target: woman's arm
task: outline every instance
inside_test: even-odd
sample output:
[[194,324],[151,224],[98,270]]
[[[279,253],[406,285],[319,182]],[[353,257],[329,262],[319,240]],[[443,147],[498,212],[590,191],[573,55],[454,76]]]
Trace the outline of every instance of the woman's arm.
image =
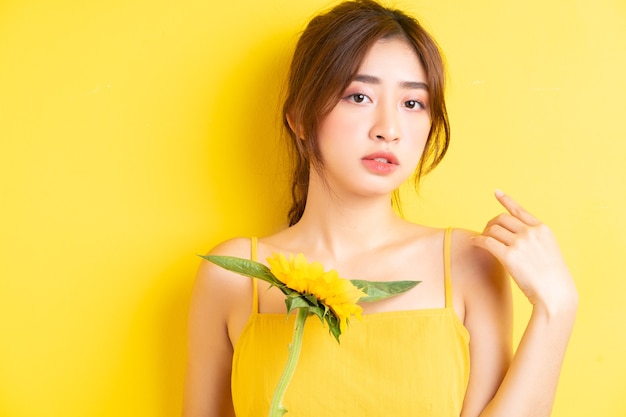
[[463,322],[470,334],[470,341],[469,345],[471,362],[469,380],[463,404],[463,416],[478,416],[495,395],[511,363],[512,351],[513,308],[510,279],[499,262],[488,252],[472,244],[472,237],[477,234],[455,229],[453,244],[452,275],[455,280],[453,287],[456,293],[460,294],[459,302],[463,307]]
[[[202,261],[197,274],[192,293],[188,322],[188,360],[185,383],[183,413],[183,417],[225,417],[234,416],[230,387],[233,346],[231,342],[231,327],[240,327],[241,320],[250,314],[252,297],[250,279],[234,274],[206,261]],[[236,239],[225,243],[212,250],[210,254],[249,257],[249,242],[244,239]]]
[[577,292],[572,278],[564,261],[552,232],[507,195],[497,191],[496,197],[508,212],[497,217],[490,221],[481,235],[473,238],[473,243],[493,254],[503,265],[533,305],[533,311],[527,327],[509,367],[495,395],[483,411],[478,414],[474,411],[463,412],[461,417],[496,417],[541,417],[550,416],[562,363],[573,325],[578,302]]

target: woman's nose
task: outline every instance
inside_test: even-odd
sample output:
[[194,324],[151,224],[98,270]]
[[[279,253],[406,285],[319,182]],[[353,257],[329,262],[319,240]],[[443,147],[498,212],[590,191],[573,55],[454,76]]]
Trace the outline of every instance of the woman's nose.
[[396,109],[390,105],[379,105],[376,110],[376,114],[373,126],[372,127],[371,136],[376,139],[388,142],[399,140],[399,134],[398,115]]

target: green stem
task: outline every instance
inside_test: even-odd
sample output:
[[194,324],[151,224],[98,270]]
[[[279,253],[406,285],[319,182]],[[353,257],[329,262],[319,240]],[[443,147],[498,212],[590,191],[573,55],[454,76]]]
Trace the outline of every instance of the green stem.
[[287,412],[282,403],[285,393],[293,375],[301,352],[302,340],[304,325],[309,313],[307,308],[298,308],[298,311],[294,327],[292,341],[289,347],[289,355],[284,369],[273,396],[269,413],[269,417],[282,417]]

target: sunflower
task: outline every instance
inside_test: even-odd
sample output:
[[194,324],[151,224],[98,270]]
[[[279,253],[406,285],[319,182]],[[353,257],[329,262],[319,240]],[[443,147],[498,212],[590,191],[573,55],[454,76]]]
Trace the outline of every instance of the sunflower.
[[315,297],[322,304],[330,309],[336,316],[343,331],[351,314],[361,320],[362,308],[357,303],[360,298],[365,297],[366,293],[359,289],[349,280],[340,278],[336,270],[324,271],[323,265],[318,262],[309,263],[303,254],[291,255],[287,258],[283,253],[275,254],[267,259],[272,274],[289,288],[299,293],[307,299],[311,296]]

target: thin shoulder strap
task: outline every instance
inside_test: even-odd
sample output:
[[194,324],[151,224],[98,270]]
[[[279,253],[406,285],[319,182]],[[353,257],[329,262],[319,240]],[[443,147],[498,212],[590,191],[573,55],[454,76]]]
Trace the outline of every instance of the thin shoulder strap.
[[[258,286],[257,279],[253,278],[253,289],[252,312],[253,314],[257,314],[259,310],[258,309]],[[251,237],[251,261],[257,261],[257,253],[258,239],[255,237]]]
[[445,307],[450,308],[453,306],[452,301],[451,268],[451,246],[452,228],[446,228],[444,235],[444,276],[445,298]]

